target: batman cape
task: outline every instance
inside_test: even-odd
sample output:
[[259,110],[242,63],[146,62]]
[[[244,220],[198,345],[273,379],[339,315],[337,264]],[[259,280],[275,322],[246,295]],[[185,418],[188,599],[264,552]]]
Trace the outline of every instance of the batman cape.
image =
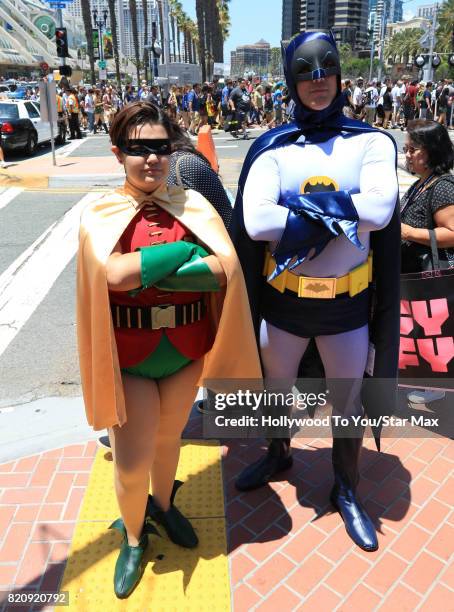
[[[247,288],[256,337],[259,337],[261,293],[265,282],[262,273],[267,242],[252,240],[246,232],[243,214],[243,190],[251,167],[255,160],[266,151],[291,144],[304,135],[306,144],[314,144],[324,142],[335,136],[352,139],[357,134],[380,131],[365,123],[345,117],[342,112],[344,101],[340,89],[340,67],[337,66],[338,92],[331,105],[321,111],[313,111],[304,106],[298,98],[292,66],[303,42],[318,41],[337,52],[333,36],[320,33],[303,33],[294,38],[287,48],[284,57],[284,68],[290,95],[295,103],[295,122],[271,130],[255,140],[248,152],[241,171],[230,230],[243,270]],[[373,366],[373,378],[365,374],[362,389],[362,399],[366,415],[371,419],[393,414],[397,404],[397,387],[400,311],[400,224],[399,203],[398,199],[390,222],[385,228],[370,233],[370,247],[373,252],[373,280],[370,290],[369,334],[371,343],[375,348],[375,358]],[[323,366],[314,342],[312,340],[300,367],[300,376],[324,377]],[[307,79],[323,78],[335,72],[318,65],[315,57]],[[377,424],[372,429],[379,451],[381,426]],[[378,385],[373,379],[384,379]],[[390,137],[396,147],[391,135],[381,132]]]

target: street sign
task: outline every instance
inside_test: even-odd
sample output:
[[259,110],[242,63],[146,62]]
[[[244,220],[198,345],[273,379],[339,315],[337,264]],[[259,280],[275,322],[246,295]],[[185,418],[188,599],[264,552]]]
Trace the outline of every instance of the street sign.
[[47,71],[49,69],[49,65],[45,62],[41,62],[40,64],[40,68],[44,71]]
[[50,2],[49,4],[51,8],[58,9],[64,9],[66,8],[66,4],[61,2]]
[[107,73],[106,69],[100,69],[99,72],[99,79],[102,80],[100,81],[107,80]]
[[99,69],[105,69],[107,65],[106,61],[104,60],[98,60],[97,64]]

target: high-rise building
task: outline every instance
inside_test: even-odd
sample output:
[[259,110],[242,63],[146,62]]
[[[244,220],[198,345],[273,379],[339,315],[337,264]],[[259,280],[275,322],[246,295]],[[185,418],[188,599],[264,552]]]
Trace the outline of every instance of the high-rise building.
[[386,31],[387,23],[392,23],[401,22],[403,19],[403,0],[369,0],[369,16],[368,29],[373,32],[374,40],[376,44],[380,41],[382,33]]
[[420,17],[431,19],[433,18],[433,15],[437,6],[436,4],[430,4],[426,5],[423,5],[419,7],[418,8],[418,12],[417,16]]
[[283,0],[282,9],[282,40],[288,40],[293,36],[301,31],[301,0]]
[[300,27],[301,31],[310,30],[327,29],[329,26],[329,0],[306,0],[301,3],[301,18]]
[[345,0],[330,0],[329,15],[329,24],[338,43],[347,43],[351,45],[353,49],[364,47],[367,42],[367,34],[368,14],[369,4],[368,0],[350,0],[346,3]]
[[231,74],[234,76],[241,76],[246,72],[252,71],[259,75],[268,73],[268,69],[271,58],[270,44],[262,39],[255,44],[239,46],[236,50],[231,52]]
[[[369,0],[283,0],[283,25],[282,30],[283,40],[287,40],[297,32],[312,30],[332,30],[337,41],[350,43],[353,48],[364,47],[367,41],[368,18]],[[402,0],[389,0],[387,1],[401,4]]]

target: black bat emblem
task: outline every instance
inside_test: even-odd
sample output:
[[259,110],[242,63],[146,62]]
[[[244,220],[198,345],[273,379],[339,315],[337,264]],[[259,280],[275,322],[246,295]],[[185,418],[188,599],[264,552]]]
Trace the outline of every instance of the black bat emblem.
[[306,193],[327,192],[336,191],[336,190],[335,186],[331,183],[327,184],[323,183],[317,183],[314,185],[309,184],[311,183],[307,183],[304,188],[304,193]]

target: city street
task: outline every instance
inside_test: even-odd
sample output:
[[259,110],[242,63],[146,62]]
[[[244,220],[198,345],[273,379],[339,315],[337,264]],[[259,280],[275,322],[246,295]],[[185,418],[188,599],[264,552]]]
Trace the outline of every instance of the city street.
[[[100,134],[69,143],[58,151],[58,168],[51,166],[50,149],[42,149],[34,159],[11,159],[15,164],[0,173],[0,400],[0,572],[0,589],[31,589],[40,592],[69,589],[73,611],[94,612],[112,603],[112,564],[119,540],[106,529],[118,511],[113,495],[111,454],[95,448],[98,434],[86,426],[78,368],[75,326],[75,259],[79,218],[83,206],[122,181],[122,169],[110,154],[108,135]],[[368,511],[379,527],[380,550],[365,554],[348,539],[340,518],[327,503],[331,483],[330,440],[297,438],[294,443],[295,467],[280,481],[251,493],[238,493],[233,484],[238,473],[264,450],[260,440],[203,440],[200,415],[194,408],[188,424],[177,478],[190,482],[180,495],[183,509],[198,499],[209,499],[191,517],[203,543],[201,547],[181,556],[181,566],[170,561],[173,549],[166,538],[153,539],[153,556],[139,590],[127,601],[136,602],[139,610],[150,610],[150,596],[166,609],[230,610],[295,609],[320,610],[384,610],[450,610],[454,580],[448,559],[454,528],[449,475],[453,460],[452,441],[443,437],[383,438],[382,453],[377,453],[372,439],[368,438],[363,452],[361,490]],[[245,153],[262,130],[253,129],[246,142],[219,131],[213,134],[223,182],[233,198]],[[414,179],[399,166],[398,172],[401,195]],[[392,130],[400,151],[399,164],[403,164],[402,146],[406,135],[399,130]],[[436,404],[448,413],[447,400]]]

